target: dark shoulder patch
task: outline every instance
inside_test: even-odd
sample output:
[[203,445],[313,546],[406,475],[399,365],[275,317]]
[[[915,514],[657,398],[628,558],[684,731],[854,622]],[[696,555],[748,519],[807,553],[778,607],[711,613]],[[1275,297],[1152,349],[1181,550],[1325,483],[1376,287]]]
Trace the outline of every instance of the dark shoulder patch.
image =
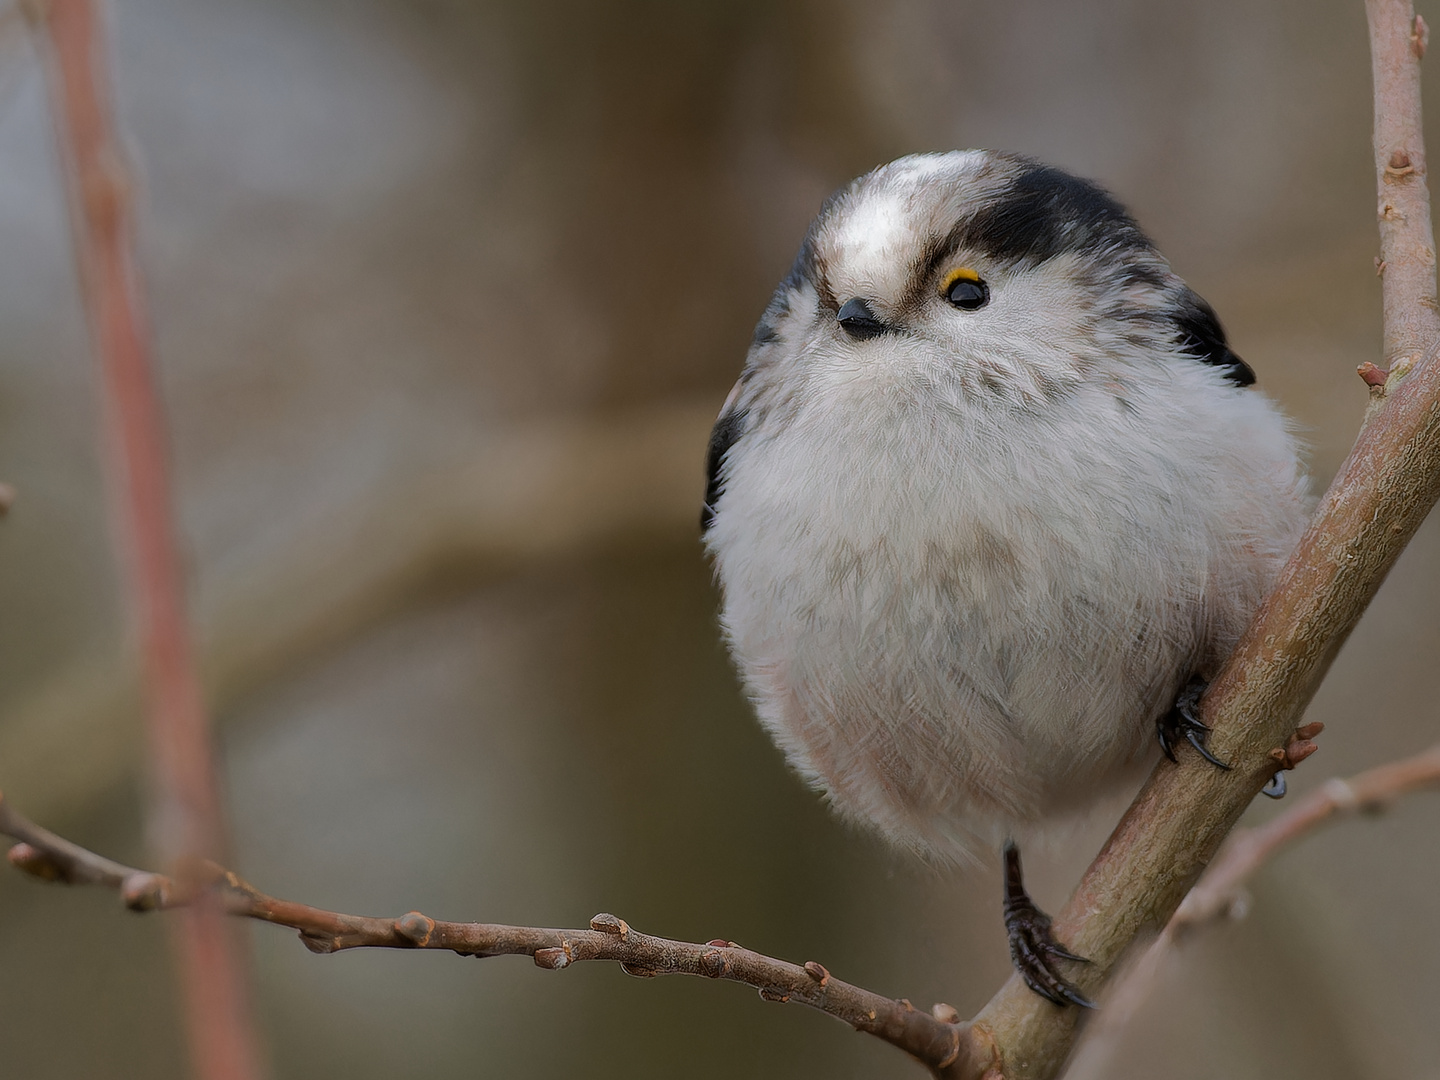
[[725,454],[744,433],[747,412],[742,410],[723,414],[713,426],[707,450],[707,483],[700,521],[702,534],[713,525],[717,506],[725,485],[720,474]]
[[1028,159],[1018,159],[1023,169],[1009,189],[962,224],[957,240],[996,259],[1040,263],[1064,253],[1102,248],[1152,247],[1149,240],[1119,202],[1095,183]]
[[1182,287],[1178,298],[1173,317],[1180,346],[1183,351],[1206,363],[1225,368],[1227,377],[1238,385],[1247,386],[1255,383],[1256,377],[1249,365],[1229,348],[1224,331],[1213,309],[1203,298],[1187,287]]

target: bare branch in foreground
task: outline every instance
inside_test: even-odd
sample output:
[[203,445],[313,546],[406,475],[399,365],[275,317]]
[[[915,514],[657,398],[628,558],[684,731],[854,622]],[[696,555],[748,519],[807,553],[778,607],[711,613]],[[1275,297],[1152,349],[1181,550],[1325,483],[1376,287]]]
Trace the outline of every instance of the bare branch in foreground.
[[[833,977],[823,965],[813,961],[800,965],[765,956],[720,938],[700,945],[641,934],[615,915],[597,914],[584,931],[436,920],[414,911],[396,918],[351,916],[265,895],[230,871],[209,862],[192,863],[180,880],[116,863],[43,829],[13,810],[0,794],[0,833],[19,841],[9,852],[10,863],[43,880],[116,888],[126,906],[137,912],[185,907],[204,897],[217,898],[228,913],[292,928],[311,952],[328,953],[355,948],[439,949],[469,956],[529,955],[540,968],[557,970],[583,960],[617,961],[627,973],[639,977],[682,974],[733,981],[754,987],[765,1000],[805,1004],[900,1048],[936,1071],[957,1065],[964,1054],[966,1067],[979,1076],[994,1058],[985,1041],[973,1038],[953,1007],[938,1003],[930,1013],[918,1010],[908,1000],[887,998]],[[985,1060],[969,1060],[979,1052]]]
[[1121,973],[1105,996],[1066,1076],[1068,1080],[1100,1080],[1107,1075],[1118,1038],[1149,998],[1181,938],[1200,926],[1236,913],[1243,884],[1282,848],[1298,840],[1336,817],[1385,807],[1403,794],[1424,788],[1440,788],[1440,748],[1438,744],[1419,754],[1373,768],[1349,779],[1332,778],[1261,827],[1235,832],[1151,946]]
[[[946,1003],[921,1012],[906,999],[891,999],[837,979],[815,960],[798,965],[759,954],[720,938],[700,945],[641,934],[613,914],[596,914],[585,931],[435,920],[415,910],[395,919],[347,915],[271,897],[215,863],[201,862],[189,867],[184,882],[112,861],[38,826],[14,810],[0,794],[0,833],[18,840],[7,855],[12,865],[40,879],[71,884],[96,884],[116,889],[126,907],[139,912],[190,906],[201,893],[216,898],[228,914],[290,927],[310,951],[323,954],[354,948],[438,949],[469,956],[530,955],[538,967],[554,971],[585,960],[614,961],[636,978],[683,973],[753,986],[764,1000],[805,1004],[904,1050],[942,1076],[956,1069],[970,1076],[996,1076],[997,1048]],[[1102,1077],[1119,1035],[1145,1002],[1180,937],[1190,929],[1233,913],[1241,885],[1276,852],[1339,815],[1383,808],[1410,790],[1440,786],[1440,746],[1343,780],[1335,777],[1260,828],[1235,833],[1149,949],[1125,971],[1107,995],[1067,1076],[1079,1080]],[[1287,767],[1308,756],[1315,746],[1308,737],[1296,737],[1286,755]],[[1318,725],[1308,725],[1301,736],[1318,734]]]
[[[1375,78],[1375,134],[1387,377],[1355,444],[1263,606],[1201,704],[1216,754],[1236,767],[1224,773],[1195,758],[1160,763],[1053,923],[1058,938],[1093,962],[1076,974],[1082,991],[1093,997],[1136,937],[1163,928],[1276,765],[1272,751],[1284,752],[1314,691],[1400,553],[1440,496],[1440,318],[1436,311],[1435,259],[1420,120],[1419,61],[1428,34],[1409,0],[1367,0]],[[1061,1010],[1032,993],[1013,976],[974,1021],[973,1031],[993,1038],[1006,1080],[1045,1080],[1058,1074],[1074,1042],[1079,1010]],[[956,1080],[974,1079],[954,1066],[943,1074]]]

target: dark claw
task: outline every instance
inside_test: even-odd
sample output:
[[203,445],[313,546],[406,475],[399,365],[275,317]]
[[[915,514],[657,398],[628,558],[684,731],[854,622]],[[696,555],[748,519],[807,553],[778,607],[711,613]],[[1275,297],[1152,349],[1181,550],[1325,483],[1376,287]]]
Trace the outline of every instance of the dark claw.
[[1230,770],[1231,766],[1214,755],[1206,746],[1206,738],[1210,730],[1195,714],[1195,708],[1207,688],[1208,684],[1197,676],[1193,678],[1180,693],[1171,709],[1157,721],[1157,732],[1163,753],[1173,762],[1178,761],[1175,750],[1181,737],[1192,746],[1211,764],[1226,771]]
[[1048,955],[1067,960],[1083,963],[1090,963],[1091,961],[1087,958],[1073,953],[1064,948],[1057,943],[1052,941],[1043,946],[1043,951]]
[[1096,1003],[1087,998],[1069,983],[1060,982],[1059,991],[1068,1002],[1082,1008],[1091,1009],[1099,1008]]
[[1051,919],[1035,905],[1024,888],[1018,847],[1008,840],[1004,847],[1005,867],[1004,915],[1013,965],[1033,991],[1060,1007],[1070,1004],[1093,1009],[1096,1005],[1054,970],[1051,958],[1087,963],[1088,959],[1074,954],[1056,942],[1051,933]]
[[1179,763],[1172,745],[1170,728],[1167,722],[1170,714],[1164,714],[1156,719],[1157,735],[1164,755],[1173,763]]
[[1186,740],[1211,764],[1228,772],[1232,767],[1215,756],[1205,745],[1205,737],[1209,729],[1202,725],[1195,727],[1187,727],[1184,733]]
[[1283,770],[1277,770],[1264,788],[1262,788],[1261,793],[1273,799],[1281,799],[1287,794],[1287,784]]

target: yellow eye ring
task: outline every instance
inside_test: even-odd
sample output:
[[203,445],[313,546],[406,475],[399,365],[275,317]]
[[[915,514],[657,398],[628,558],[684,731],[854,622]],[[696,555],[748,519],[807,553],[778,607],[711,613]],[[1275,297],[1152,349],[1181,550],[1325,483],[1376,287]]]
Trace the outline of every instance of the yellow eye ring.
[[975,311],[987,305],[990,298],[990,291],[987,285],[972,268],[957,268],[946,275],[941,291],[941,296],[955,307],[965,311]]
[[971,268],[963,267],[954,269],[947,274],[940,287],[940,294],[947,297],[958,281],[967,281],[977,283],[981,281],[979,274]]

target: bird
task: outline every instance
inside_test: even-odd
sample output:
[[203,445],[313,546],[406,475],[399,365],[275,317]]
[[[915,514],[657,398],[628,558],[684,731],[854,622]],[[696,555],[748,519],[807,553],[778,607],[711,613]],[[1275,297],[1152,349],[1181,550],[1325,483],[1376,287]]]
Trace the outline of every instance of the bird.
[[1037,835],[1140,781],[1158,758],[1193,749],[1218,767],[1195,703],[1240,637],[1305,526],[1313,502],[1293,425],[1230,346],[1213,308],[1180,279],[1125,208],[1100,185],[1017,153],[974,150],[909,155],[869,171],[826,199],[757,325],[740,375],[710,434],[701,529],[721,594],[720,624],[748,698],[789,763],[842,816],[935,863],[968,864],[1004,843],[1005,919],[1012,960],[1030,988],[1058,1005],[1090,1005],[1061,964],[1083,960],[1054,939],[1049,919],[1025,893],[1015,837]]

